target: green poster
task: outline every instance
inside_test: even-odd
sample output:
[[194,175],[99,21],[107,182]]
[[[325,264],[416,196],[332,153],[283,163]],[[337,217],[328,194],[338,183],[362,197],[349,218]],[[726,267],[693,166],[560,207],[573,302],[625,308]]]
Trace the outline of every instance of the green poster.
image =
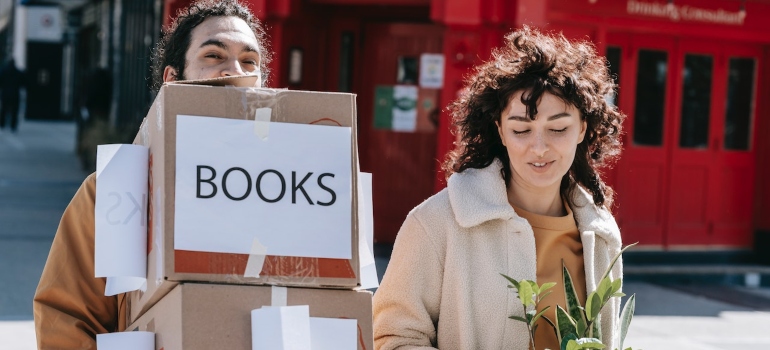
[[374,111],[374,129],[392,129],[394,100],[393,95],[394,90],[393,86],[376,86],[375,92]]

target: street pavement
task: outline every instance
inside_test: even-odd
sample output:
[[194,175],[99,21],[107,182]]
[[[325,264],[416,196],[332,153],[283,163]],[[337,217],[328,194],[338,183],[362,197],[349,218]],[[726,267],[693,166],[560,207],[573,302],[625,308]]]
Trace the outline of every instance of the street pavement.
[[[31,304],[34,292],[60,218],[63,211],[87,173],[80,169],[80,164],[74,152],[75,124],[68,122],[23,121],[17,134],[11,134],[7,129],[0,131],[0,349],[29,350],[36,348]],[[770,288],[752,288],[737,286],[722,286],[674,285],[650,282],[626,281],[624,291],[629,295],[635,292],[637,300],[635,316],[624,346],[636,349],[657,350],[683,350],[770,349]],[[383,274],[388,261],[386,254],[377,254],[384,249],[375,249],[379,275]]]

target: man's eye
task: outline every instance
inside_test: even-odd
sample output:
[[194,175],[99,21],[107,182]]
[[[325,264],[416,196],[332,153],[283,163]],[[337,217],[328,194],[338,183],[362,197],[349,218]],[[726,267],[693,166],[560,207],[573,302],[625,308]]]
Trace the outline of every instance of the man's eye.
[[221,59],[221,56],[218,54],[210,53],[212,54],[206,54],[205,56],[206,58],[210,58]]
[[255,60],[244,60],[243,63],[256,66],[257,65],[258,65],[257,61]]

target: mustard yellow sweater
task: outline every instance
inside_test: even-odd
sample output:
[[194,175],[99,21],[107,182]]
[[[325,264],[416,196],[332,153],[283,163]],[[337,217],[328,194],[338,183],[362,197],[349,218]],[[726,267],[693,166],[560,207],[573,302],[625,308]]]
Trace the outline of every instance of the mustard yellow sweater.
[[[528,221],[534,232],[536,251],[536,267],[537,283],[541,285],[547,282],[555,282],[556,286],[551,289],[551,293],[539,302],[538,313],[547,306],[551,307],[544,315],[554,322],[556,321],[556,309],[558,304],[566,310],[566,305],[562,274],[562,260],[569,271],[581,305],[585,303],[586,295],[583,248],[578,229],[571,209],[566,204],[567,215],[562,217],[554,217],[535,214],[514,206],[515,213]],[[559,349],[558,340],[551,326],[545,320],[539,319],[535,339],[536,349]]]

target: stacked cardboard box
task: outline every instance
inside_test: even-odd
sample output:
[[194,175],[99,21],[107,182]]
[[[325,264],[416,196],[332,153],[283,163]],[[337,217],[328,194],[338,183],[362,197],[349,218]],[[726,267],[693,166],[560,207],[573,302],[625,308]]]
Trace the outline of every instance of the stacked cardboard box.
[[[219,348],[248,349],[251,342],[250,314],[253,309],[271,305],[272,286],[287,287],[285,305],[309,305],[310,316],[358,320],[358,349],[372,349],[371,292],[355,290],[360,284],[358,227],[356,113],[355,96],[350,94],[243,88],[237,86],[254,86],[254,79],[249,77],[163,85],[133,143],[147,146],[150,151],[150,187],[148,213],[147,287],[145,291],[136,291],[128,294],[127,311],[129,329],[156,332],[156,349],[204,349]],[[276,122],[348,128],[351,146],[348,153],[350,172],[349,197],[337,198],[338,202],[349,201],[350,214],[349,235],[341,248],[349,252],[349,258],[331,258],[300,256],[270,255],[271,250],[259,251],[257,242],[250,252],[229,252],[179,249],[175,227],[182,227],[181,218],[175,217],[175,200],[180,194],[176,193],[178,144],[177,139],[177,125],[181,115],[221,118],[233,120],[254,120],[254,137],[279,137],[268,128]],[[198,167],[198,197],[201,198],[201,186],[216,187],[213,182],[200,181],[202,167]],[[286,177],[291,189],[310,200],[304,190],[297,191],[297,179]],[[213,167],[207,176],[213,178]],[[296,159],[298,165],[306,160]]]

